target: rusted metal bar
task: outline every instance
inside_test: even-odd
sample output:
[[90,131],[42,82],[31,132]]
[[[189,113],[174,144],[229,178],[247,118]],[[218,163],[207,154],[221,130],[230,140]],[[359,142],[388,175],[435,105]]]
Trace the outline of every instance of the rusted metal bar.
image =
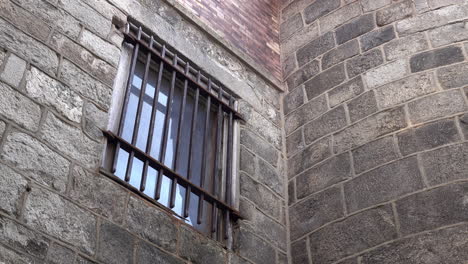
[[[232,204],[232,172],[233,140],[233,113],[229,111],[228,130],[228,139],[227,150],[226,157],[227,155],[226,174],[226,191],[225,195],[226,199],[226,203],[230,205]],[[230,221],[230,213],[226,211],[225,232],[225,239],[227,239],[229,235],[228,228]],[[233,107],[233,100],[231,96],[229,100],[229,105]]]
[[[216,140],[215,151],[216,154],[213,172],[213,177],[212,182],[213,180],[212,192],[215,197],[218,197],[218,181],[217,176],[221,170],[220,166],[220,162],[222,149],[222,135],[223,117],[224,113],[221,106],[218,103],[217,124]],[[214,233],[217,231],[217,217],[218,213],[217,209],[216,204],[213,204],[212,211],[212,227],[211,232]],[[222,93],[222,89],[221,86],[218,92],[218,95],[221,99]],[[221,179],[219,179],[219,183],[222,183]]]

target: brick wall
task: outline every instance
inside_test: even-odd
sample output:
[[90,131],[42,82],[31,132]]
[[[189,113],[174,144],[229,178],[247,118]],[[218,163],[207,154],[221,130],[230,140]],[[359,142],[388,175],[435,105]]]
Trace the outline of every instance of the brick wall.
[[[287,264],[285,166],[281,124],[282,120],[280,94],[261,77],[257,75],[231,52],[214,43],[211,37],[187,20],[163,1],[105,0],[0,0],[0,194],[0,263],[259,263]],[[159,208],[99,173],[105,142],[100,129],[106,129],[113,100],[114,81],[119,67],[123,37],[111,23],[113,15],[125,20],[128,14],[133,16],[206,72],[213,75],[239,98],[239,104],[246,121],[240,125],[238,150],[240,165],[236,205],[246,218],[235,224],[233,246],[228,248],[202,235]]]
[[288,159],[290,235],[292,263],[464,263],[468,258],[467,192],[468,188],[468,100],[468,36],[467,32],[468,8],[466,1],[450,0],[365,0],[351,1],[329,0],[294,0],[283,9],[281,26],[283,66],[289,91],[284,101],[286,142]]

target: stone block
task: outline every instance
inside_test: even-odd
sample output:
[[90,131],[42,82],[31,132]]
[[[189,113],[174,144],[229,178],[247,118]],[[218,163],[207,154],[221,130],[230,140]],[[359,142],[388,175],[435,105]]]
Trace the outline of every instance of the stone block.
[[41,116],[41,111],[40,106],[31,100],[5,84],[0,82],[0,94],[3,96],[0,96],[0,114],[8,119],[12,120],[20,126],[32,131],[36,131],[38,128]]
[[325,95],[323,95],[311,100],[307,103],[285,117],[285,129],[286,135],[289,135],[293,132],[299,127],[311,120],[317,117],[328,109],[326,100]]
[[353,2],[355,3],[348,4],[325,16],[320,19],[320,27],[322,33],[330,31],[352,19],[360,15],[361,13],[361,7],[359,2]]
[[402,78],[407,75],[407,62],[403,58],[398,60],[394,61],[381,66],[375,68],[371,70],[364,74],[364,78],[366,82],[369,89],[372,89],[380,86],[397,80]]
[[440,27],[429,31],[428,34],[432,44],[434,47],[438,47],[457,42],[468,40],[467,26],[466,22],[459,22]]
[[83,109],[83,101],[76,92],[73,91],[61,83],[50,77],[36,68],[33,67],[28,73],[26,79],[26,93],[32,98],[44,105],[52,108],[73,122],[80,123]]
[[53,243],[49,248],[47,259],[47,263],[54,264],[73,264],[75,259],[75,253],[74,251],[59,244],[55,243]]
[[243,146],[241,146],[240,151],[240,156],[239,169],[244,172],[252,176],[252,177],[256,177],[257,176],[256,171],[257,164],[256,166],[257,161],[254,155],[248,150]]
[[366,12],[373,11],[379,9],[392,3],[392,0],[362,0],[361,3],[364,12]]
[[320,36],[319,32],[318,23],[314,23],[305,26],[295,34],[288,39],[282,42],[281,44],[281,48],[282,54],[286,54],[289,55],[294,54],[294,52],[305,45],[310,42],[311,39],[315,39]]
[[348,109],[350,117],[351,122],[353,123],[378,111],[377,103],[374,92],[373,91],[369,91],[352,100],[348,103]]
[[291,244],[291,252],[292,264],[304,264],[309,263],[308,251],[307,246],[306,240],[300,240]]
[[287,19],[285,22],[281,23],[280,28],[280,41],[283,41],[289,38],[293,35],[304,26],[303,24],[303,20],[301,14],[302,13],[298,13],[293,16]]
[[10,168],[5,165],[0,164],[0,182],[2,182],[2,185],[0,185],[0,191],[3,195],[0,198],[0,211],[5,213],[14,217],[18,216],[20,212],[21,200],[26,191],[28,184],[27,180],[22,176],[14,171]]
[[426,12],[431,9],[430,8],[429,3],[428,4],[427,0],[416,0],[414,1],[415,9],[418,14]]
[[26,69],[27,63],[22,59],[11,53],[3,69],[3,72],[1,72],[0,77],[4,82],[14,87],[18,87],[23,77],[24,73]]
[[347,256],[357,253],[366,249],[380,244],[386,241],[397,238],[396,230],[392,211],[391,207],[387,205],[368,210],[351,216],[342,221],[331,224],[316,232],[310,235],[310,247],[313,263],[321,263],[325,264],[334,262]]
[[164,263],[167,264],[183,264],[184,262],[180,259],[168,254],[144,241],[140,241],[136,250],[136,255],[137,263],[144,264]]
[[350,78],[365,72],[380,65],[384,62],[381,50],[379,49],[374,49],[351,59],[346,62],[346,66],[348,74]]
[[326,135],[334,132],[346,126],[347,124],[345,111],[343,106],[335,108],[316,119],[310,122],[304,126],[304,135],[306,146],[318,139]]
[[[235,242],[236,248],[234,249],[238,252],[240,256],[250,260],[256,263],[276,263],[276,253],[274,248],[256,236],[252,233],[241,227],[235,234]],[[221,263],[220,261],[216,263]]]
[[288,161],[288,173],[289,179],[301,172],[309,168],[330,156],[331,156],[330,149],[331,140],[329,138],[325,138],[318,141],[303,150],[303,151],[292,157]]
[[33,263],[41,263],[41,260],[33,258],[32,256],[29,256],[25,254],[21,254],[1,245],[0,246],[0,261],[4,263],[16,263],[26,264]]
[[334,49],[330,51],[325,54],[324,55],[322,59],[322,69],[326,69],[349,58],[353,57],[358,54],[359,54],[359,45],[357,41],[358,40],[353,40]]
[[334,149],[336,153],[340,153],[351,148],[356,147],[373,140],[379,137],[392,132],[397,131],[407,126],[404,112],[402,107],[392,109],[380,112],[364,119],[339,132],[333,136],[335,142]]
[[89,137],[98,141],[103,137],[102,131],[107,129],[108,122],[108,118],[109,118],[108,114],[97,107],[92,103],[88,102],[84,104],[83,113],[84,116],[83,121],[83,125],[82,123],[84,133],[88,135]]
[[468,63],[462,63],[464,64],[459,64],[450,66],[437,70],[437,76],[442,87],[442,88],[447,89],[459,87],[463,86],[468,84]]
[[275,167],[278,160],[278,151],[270,144],[269,144],[252,132],[246,129],[242,129],[240,136],[240,143],[251,150],[255,154],[259,156],[264,159]]
[[253,207],[253,203],[252,205],[251,212],[252,212],[249,221],[242,225],[245,229],[264,239],[267,243],[271,244],[280,249],[286,251],[286,227],[280,224],[264,214]]
[[359,76],[333,89],[328,92],[329,102],[331,107],[335,107],[337,105],[341,103],[349,100],[357,96],[363,92],[364,90],[364,86],[362,80],[363,79]]
[[240,190],[241,196],[245,197],[254,203],[261,210],[265,212],[276,219],[279,219],[281,216],[281,200],[272,192],[262,185],[255,181],[245,174],[241,172],[240,177]]
[[76,18],[88,28],[96,32],[102,37],[107,37],[108,34],[111,28],[111,21],[107,19],[92,8],[81,1],[71,0],[58,0],[57,6],[62,8]]
[[312,79],[305,83],[305,90],[308,98],[311,99],[316,97],[328,90],[342,83],[346,78],[345,70],[344,68],[344,64],[342,63],[326,70],[321,73]]
[[460,115],[459,120],[462,131],[465,136],[465,138],[468,138],[468,114],[465,114],[461,116]]
[[405,18],[411,16],[413,11],[413,1],[409,0],[405,0],[405,1],[400,2],[390,5],[390,6],[380,10],[376,12],[376,17],[377,25],[379,26],[383,26]]
[[24,211],[24,220],[27,225],[37,230],[45,232],[66,242],[74,245],[87,254],[91,255],[95,253],[96,241],[96,217],[90,213],[82,209],[69,201],[64,199],[58,195],[38,187],[33,187],[26,201]]
[[298,50],[296,54],[298,62],[298,64],[300,67],[304,65],[335,47],[335,39],[333,33],[329,32],[311,41],[307,44]]
[[306,199],[295,204],[290,207],[290,217],[291,239],[295,240],[311,232],[327,223],[344,216],[343,207],[343,199],[340,187],[334,187],[312,195]]
[[226,253],[222,247],[217,244],[212,240],[200,235],[195,231],[185,226],[181,226],[180,231],[180,239],[179,243],[180,249],[180,253],[179,253],[181,257],[188,260],[192,263],[196,264],[213,263],[224,263]]
[[457,113],[466,111],[468,109],[464,100],[462,93],[458,90],[452,90],[427,96],[412,102],[408,104],[410,118],[413,123],[419,123],[447,116],[453,115]]
[[99,249],[97,259],[105,263],[115,264],[126,263],[133,263],[134,239],[133,235],[129,233],[124,229],[110,222],[104,220],[100,226],[99,239]]
[[429,73],[421,73],[423,74],[413,75],[405,78],[382,86],[375,89],[378,105],[383,108],[393,107],[397,105],[411,100],[415,98],[419,97],[435,92],[437,88],[435,84],[433,74]]
[[60,192],[64,192],[66,188],[70,162],[65,159],[43,144],[36,139],[26,134],[17,132],[8,135],[0,158],[18,171],[40,183],[48,186]]
[[357,175],[363,172],[376,167],[382,164],[398,159],[398,154],[394,145],[394,141],[392,136],[388,136],[368,143],[352,151],[354,164],[354,168]]
[[277,169],[276,169],[262,159],[259,159],[257,164],[258,166],[257,170],[258,178],[259,182],[260,182],[264,184],[278,194],[279,196],[283,197],[284,193],[284,182]]
[[286,140],[286,145],[288,157],[293,155],[304,148],[305,147],[305,143],[303,137],[303,129],[298,129],[287,137]]
[[282,69],[283,77],[286,78],[297,69],[297,65],[295,54],[291,54],[284,59],[281,64],[282,64]]
[[5,61],[6,55],[7,55],[5,50],[2,48],[0,48],[0,67],[2,66],[4,61]]
[[409,36],[401,37],[390,42],[384,45],[384,49],[387,60],[391,61],[400,58],[405,58],[409,56],[429,48],[429,45],[424,33],[417,33]]
[[176,243],[178,231],[175,221],[166,213],[156,207],[155,206],[143,201],[142,199],[131,196],[128,204],[126,224],[128,230],[168,251],[174,252],[176,248]]
[[350,212],[354,212],[365,208],[391,200],[423,188],[423,181],[417,163],[416,157],[410,157],[383,166],[359,176],[344,184],[344,190],[346,199],[347,207]]
[[76,264],[96,264],[98,263],[94,261],[82,256],[78,255],[76,258]]
[[80,44],[92,52],[99,57],[113,65],[117,66],[119,61],[120,55],[120,50],[114,45],[104,40],[98,36],[87,30],[84,30],[80,37]]
[[301,199],[311,194],[315,193],[324,189],[332,185],[351,177],[351,167],[350,158],[348,152],[340,155],[333,157],[306,171],[298,175],[296,179],[297,186],[296,191],[298,199]]
[[364,34],[374,29],[375,23],[373,14],[368,14],[359,17],[351,22],[344,25],[336,29],[336,40],[339,45]]
[[304,19],[307,24],[309,24],[313,22],[323,16],[340,7],[341,1],[339,0],[319,0],[314,2],[308,6],[304,9]]
[[284,98],[284,114],[287,115],[294,110],[300,106],[304,104],[305,99],[304,96],[304,92],[302,87],[297,87],[299,88],[294,89],[287,94]]
[[448,65],[459,62],[464,61],[464,56],[461,48],[456,46],[451,46],[429,51],[425,52],[412,56],[410,60],[410,66],[412,72],[417,72]]
[[367,51],[378,46],[379,46],[392,40],[396,37],[394,29],[392,25],[388,25],[390,26],[383,27],[365,34],[360,38],[361,48],[363,51]]
[[273,146],[278,149],[281,149],[281,131],[278,124],[274,123],[271,119],[268,119],[263,115],[258,112],[248,104],[240,102],[239,111],[243,116],[246,121],[246,127],[261,137],[266,140],[267,143]]
[[442,7],[452,5],[460,5],[466,3],[464,0],[428,0],[428,2],[430,6],[432,9],[436,9]]
[[313,60],[313,61],[305,65],[289,76],[286,80],[289,90],[292,90],[298,86],[311,78],[316,75],[320,72],[320,68],[319,64],[320,64],[317,60]]

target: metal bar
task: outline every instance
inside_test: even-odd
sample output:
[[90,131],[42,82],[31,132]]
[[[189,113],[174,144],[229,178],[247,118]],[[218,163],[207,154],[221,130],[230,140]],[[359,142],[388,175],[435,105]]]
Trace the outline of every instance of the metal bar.
[[[223,115],[223,111],[221,105],[218,105],[217,126],[216,139],[216,143],[215,147],[216,151],[215,161],[213,175],[213,181],[212,192],[215,197],[218,197],[218,185],[217,176],[220,171],[220,163],[222,148],[222,135]],[[217,212],[215,204],[213,204],[212,213],[212,233],[216,232],[217,226],[217,216],[218,212]],[[222,97],[222,91],[221,86],[217,96]],[[221,179],[219,182],[221,183]]]
[[[229,113],[228,130],[228,139],[227,150],[226,179],[226,193],[225,195],[226,199],[226,203],[230,205],[232,204],[232,168],[232,158],[233,152],[232,154],[233,146],[233,113],[231,112]],[[230,216],[229,212],[226,212],[225,233],[225,239],[227,239],[229,235],[228,228],[230,220]],[[232,96],[229,100],[229,104],[232,106],[233,105],[233,101]]]

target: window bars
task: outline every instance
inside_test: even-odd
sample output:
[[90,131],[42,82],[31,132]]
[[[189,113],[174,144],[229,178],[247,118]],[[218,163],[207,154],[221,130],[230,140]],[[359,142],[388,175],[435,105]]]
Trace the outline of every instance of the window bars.
[[123,30],[126,42],[133,44],[133,49],[130,68],[119,127],[116,133],[109,131],[104,133],[108,140],[108,149],[111,153],[111,177],[146,198],[170,208],[172,213],[211,237],[221,241],[228,238],[228,228],[230,221],[241,217],[239,212],[232,207],[233,131],[234,119],[242,119],[241,115],[235,110],[236,100],[210,77],[205,75],[179,56],[154,36],[145,32],[141,27],[129,22]]

